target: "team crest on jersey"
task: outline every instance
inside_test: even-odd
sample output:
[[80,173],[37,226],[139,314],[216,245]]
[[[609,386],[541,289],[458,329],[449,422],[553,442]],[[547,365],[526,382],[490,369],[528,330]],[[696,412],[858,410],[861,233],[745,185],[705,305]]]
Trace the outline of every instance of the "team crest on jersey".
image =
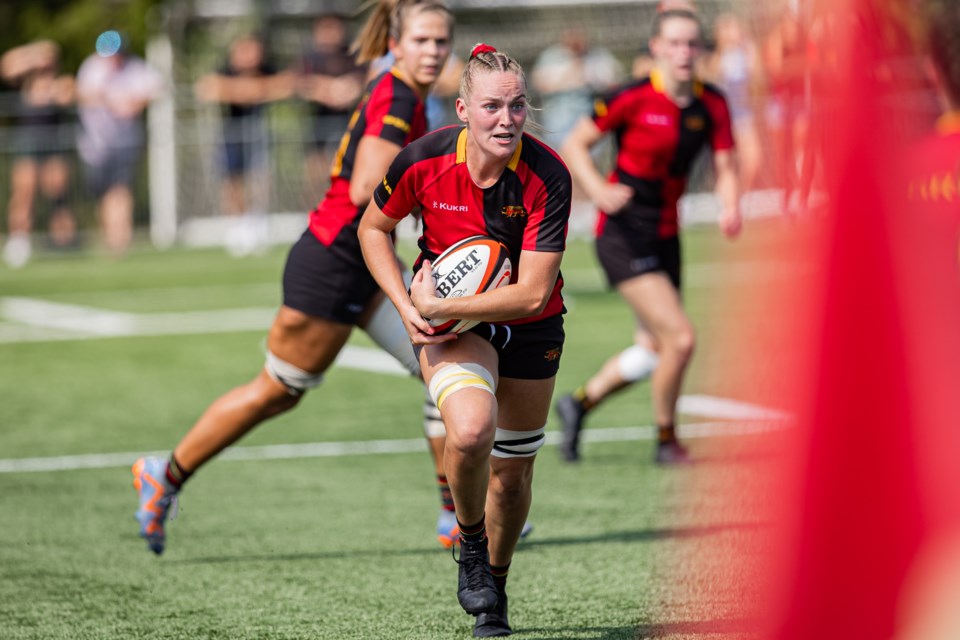
[[561,347],[556,347],[546,351],[544,356],[545,360],[550,361],[555,361],[560,357],[561,353]]
[[524,218],[528,216],[528,212],[523,205],[507,205],[502,207],[501,214],[509,218]]
[[700,116],[692,115],[685,118],[684,124],[686,129],[693,131],[699,131],[704,129],[705,125],[705,120]]

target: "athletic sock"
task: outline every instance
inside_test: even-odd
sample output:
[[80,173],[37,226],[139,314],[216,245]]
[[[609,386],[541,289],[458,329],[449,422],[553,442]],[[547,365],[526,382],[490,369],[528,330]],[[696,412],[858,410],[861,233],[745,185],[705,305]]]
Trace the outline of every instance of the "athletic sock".
[[495,584],[500,592],[504,592],[511,562],[506,564],[507,565],[499,566],[491,565],[491,573]]
[[172,453],[171,454],[166,471],[166,478],[178,491],[186,481],[193,475],[193,471],[186,471],[177,461]]
[[455,509],[453,498],[446,476],[442,474],[437,474],[437,484],[440,495],[441,506],[443,510],[453,512]]
[[460,532],[461,542],[472,543],[476,543],[482,541],[485,536],[485,515],[476,523],[472,525],[465,525],[458,520],[458,525]]
[[658,442],[661,444],[673,443],[677,441],[675,430],[675,426],[672,422],[665,425],[658,425]]
[[588,396],[584,384],[573,391],[572,395],[573,399],[579,403],[585,412],[596,406],[597,402],[591,400]]

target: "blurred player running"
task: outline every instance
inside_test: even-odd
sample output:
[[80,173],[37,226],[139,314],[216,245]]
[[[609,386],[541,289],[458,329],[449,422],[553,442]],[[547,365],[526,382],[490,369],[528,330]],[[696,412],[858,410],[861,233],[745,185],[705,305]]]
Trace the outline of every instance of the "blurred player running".
[[[666,9],[657,15],[650,45],[656,64],[650,76],[614,91],[606,100],[597,100],[593,116],[581,119],[567,139],[562,152],[574,176],[600,210],[596,244],[597,254],[610,285],[615,287],[636,315],[635,344],[610,358],[597,373],[571,394],[562,396],[555,405],[563,426],[562,456],[567,462],[579,460],[579,439],[586,414],[613,393],[652,375],[653,406],[659,431],[656,461],[662,463],[684,462],[689,457],[675,435],[676,404],[683,378],[694,349],[694,331],[680,298],[681,260],[677,205],[698,152],[708,143],[712,149],[718,190],[723,209],[718,221],[725,235],[737,236],[741,224],[730,118],[724,97],[715,89],[698,81],[692,73],[701,45],[701,26],[695,13],[685,9]],[[615,133],[618,147],[615,170],[608,179],[598,172],[589,150],[608,133]]]
[[[450,53],[454,19],[447,6],[435,0],[380,0],[357,41],[361,64],[391,51],[396,64],[369,84],[343,137],[332,168],[331,188],[310,216],[308,229],[291,249],[283,275],[283,303],[268,334],[266,364],[254,380],[228,392],[213,403],[178,444],[168,460],[144,457],[133,466],[134,484],[138,492],[140,532],[151,550],[160,555],[165,547],[165,521],[185,481],[204,464],[263,421],[296,407],[306,391],[321,384],[324,374],[348,340],[354,326],[362,327],[372,339],[418,377],[421,373],[402,322],[392,304],[385,300],[363,262],[356,234],[360,215],[399,149],[425,133],[424,100]],[[440,459],[435,462],[444,503],[438,523],[438,535],[445,546],[453,545],[459,533]],[[443,454],[443,425],[432,405],[424,421],[433,454]]]

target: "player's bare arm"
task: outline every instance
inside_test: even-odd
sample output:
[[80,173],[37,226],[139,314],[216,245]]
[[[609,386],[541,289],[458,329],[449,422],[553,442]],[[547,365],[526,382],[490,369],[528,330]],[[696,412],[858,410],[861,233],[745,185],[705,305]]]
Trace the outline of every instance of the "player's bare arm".
[[374,190],[383,178],[392,162],[400,151],[401,147],[394,143],[379,137],[365,134],[360,141],[357,150],[357,158],[350,181],[349,194],[351,201],[358,206],[365,206],[371,199]]
[[740,233],[742,226],[742,220],[739,208],[739,188],[734,154],[728,150],[714,152],[714,165],[716,176],[716,183],[715,190],[721,201],[722,209],[718,222],[721,230],[727,237],[734,238]]
[[630,201],[634,193],[631,187],[618,183],[610,183],[598,170],[589,151],[602,139],[604,134],[589,117],[583,117],[577,123],[564,144],[562,151],[562,155],[575,180],[580,184],[596,207],[609,215],[614,215],[625,207]]
[[[558,252],[521,251],[518,267],[518,281],[503,287],[472,296],[457,298],[437,298],[433,287],[432,278],[425,278],[418,284],[416,278],[411,288],[411,299],[420,314],[426,317],[456,318],[489,322],[499,322],[537,315],[544,310],[556,283],[563,254]],[[428,268],[429,262],[425,262],[421,274]]]

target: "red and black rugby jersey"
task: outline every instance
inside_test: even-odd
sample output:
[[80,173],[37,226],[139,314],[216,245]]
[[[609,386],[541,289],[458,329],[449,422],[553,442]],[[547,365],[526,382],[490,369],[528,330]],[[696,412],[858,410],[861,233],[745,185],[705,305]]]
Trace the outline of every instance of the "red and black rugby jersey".
[[[665,92],[659,74],[655,69],[649,77],[618,88],[594,104],[593,121],[601,131],[614,133],[617,144],[616,166],[609,181],[626,183],[635,190],[633,205],[643,210],[643,218],[658,226],[658,236],[665,238],[675,236],[678,232],[677,203],[684,190],[693,162],[707,143],[715,151],[730,150],[734,144],[727,104],[719,90],[708,84],[694,82],[694,98],[688,106],[680,109]],[[598,235],[606,221],[605,212],[601,212],[598,228]]]
[[382,74],[370,82],[352,115],[347,129],[342,138],[332,165],[331,185],[324,197],[310,215],[309,228],[324,245],[330,245],[340,232],[346,228],[355,236],[362,208],[351,202],[349,195],[349,182],[352,174],[360,139],[364,136],[377,136],[402,147],[426,133],[425,107],[423,102],[413,89],[403,82],[394,69]]
[[[399,219],[420,207],[423,229],[419,242],[421,253],[416,266],[424,259],[434,259],[445,249],[461,239],[478,234],[491,236],[507,245],[514,265],[513,282],[521,265],[516,264],[522,251],[560,252],[564,250],[571,203],[571,180],[569,172],[557,154],[537,139],[524,133],[506,169],[495,184],[485,189],[478,188],[469,174],[466,163],[467,129],[458,125],[435,131],[412,143],[400,153],[374,194],[374,200],[386,215]],[[561,313],[563,306],[561,295],[562,277],[558,277],[545,311],[537,316],[509,321],[502,324],[517,324],[529,322]]]

